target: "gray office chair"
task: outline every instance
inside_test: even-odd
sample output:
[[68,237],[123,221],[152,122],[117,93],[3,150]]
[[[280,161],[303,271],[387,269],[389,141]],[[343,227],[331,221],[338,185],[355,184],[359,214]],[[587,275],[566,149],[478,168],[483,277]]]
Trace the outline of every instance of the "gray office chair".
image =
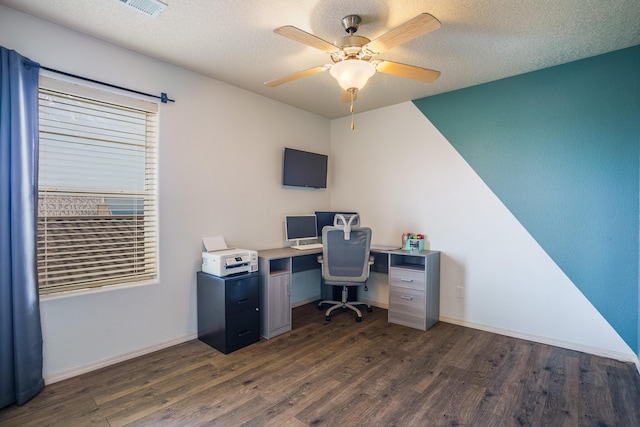
[[326,320],[331,320],[330,314],[338,308],[349,308],[357,313],[356,322],[362,321],[362,313],[355,305],[366,305],[368,313],[372,311],[371,306],[366,303],[358,301],[348,302],[348,286],[365,286],[370,273],[370,267],[373,263],[373,258],[370,254],[371,234],[371,229],[365,227],[352,229],[350,225],[327,226],[322,229],[323,247],[323,255],[318,257],[318,262],[322,263],[322,280],[325,285],[342,286],[342,296],[341,301],[325,300],[319,302],[318,307],[321,311],[323,304],[334,304],[325,313]]

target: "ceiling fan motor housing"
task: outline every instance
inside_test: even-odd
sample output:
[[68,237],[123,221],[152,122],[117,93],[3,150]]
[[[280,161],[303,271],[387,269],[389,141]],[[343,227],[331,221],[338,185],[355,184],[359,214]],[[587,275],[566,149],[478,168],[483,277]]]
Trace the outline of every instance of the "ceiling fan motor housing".
[[334,42],[336,46],[341,48],[341,54],[344,54],[344,58],[340,59],[353,58],[364,59],[361,54],[363,46],[370,42],[368,38],[360,36],[351,35],[340,38]]
[[352,34],[356,32],[361,22],[361,20],[360,16],[356,15],[346,15],[342,20],[342,24],[346,31],[350,34]]

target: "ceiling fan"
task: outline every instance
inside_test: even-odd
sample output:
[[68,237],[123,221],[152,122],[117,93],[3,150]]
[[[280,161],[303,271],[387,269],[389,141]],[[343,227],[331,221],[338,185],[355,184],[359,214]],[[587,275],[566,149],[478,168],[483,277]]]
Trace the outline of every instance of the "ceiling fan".
[[370,77],[379,72],[426,82],[434,82],[439,76],[441,72],[420,67],[374,58],[377,55],[396,46],[440,28],[441,24],[435,17],[427,13],[423,13],[390,30],[372,41],[366,37],[355,35],[361,22],[360,15],[346,15],[342,20],[342,25],[349,35],[338,39],[335,43],[331,43],[293,26],[288,25],[276,28],[274,32],[285,37],[323,51],[330,55],[332,63],[309,68],[278,79],[273,80],[263,83],[269,87],[273,87],[324,71],[329,70],[331,75],[336,79],[343,90],[343,102],[351,101],[351,109],[353,113],[353,102],[358,91],[362,89]]

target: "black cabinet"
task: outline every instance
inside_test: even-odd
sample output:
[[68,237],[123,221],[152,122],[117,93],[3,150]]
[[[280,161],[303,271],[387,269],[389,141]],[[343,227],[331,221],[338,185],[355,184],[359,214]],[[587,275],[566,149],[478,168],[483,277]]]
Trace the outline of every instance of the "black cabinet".
[[226,354],[256,342],[260,340],[259,285],[259,273],[250,273],[224,277],[219,277],[198,271],[197,276],[197,304],[198,338],[212,347]]

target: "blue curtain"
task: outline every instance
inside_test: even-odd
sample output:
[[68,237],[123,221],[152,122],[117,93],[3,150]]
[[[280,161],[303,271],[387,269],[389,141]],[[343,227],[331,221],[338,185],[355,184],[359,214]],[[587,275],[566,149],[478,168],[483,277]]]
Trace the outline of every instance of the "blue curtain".
[[42,374],[43,358],[36,261],[37,181],[38,141],[38,83],[39,65],[11,50],[0,47],[1,60],[0,67],[0,408],[13,404],[23,404],[37,394],[45,386]]

